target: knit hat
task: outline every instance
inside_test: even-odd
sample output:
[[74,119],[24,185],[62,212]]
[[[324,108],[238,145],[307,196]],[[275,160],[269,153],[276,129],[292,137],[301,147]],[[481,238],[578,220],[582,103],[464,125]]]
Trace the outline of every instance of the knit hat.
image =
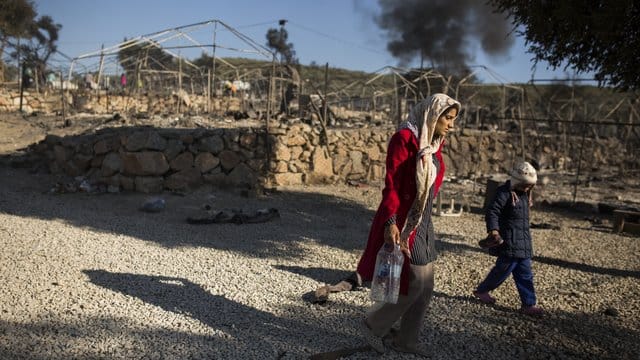
[[537,181],[537,174],[535,169],[530,163],[526,162],[520,162],[516,164],[511,172],[511,185],[524,184],[535,185]]

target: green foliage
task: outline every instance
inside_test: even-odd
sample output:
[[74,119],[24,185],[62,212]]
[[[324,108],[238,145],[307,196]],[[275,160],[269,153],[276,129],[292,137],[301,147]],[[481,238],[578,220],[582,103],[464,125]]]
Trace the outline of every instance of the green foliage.
[[9,64],[4,64],[3,73],[4,71],[4,78],[7,79],[14,80],[12,79],[17,79],[19,74],[19,69],[15,65]]
[[5,73],[8,69],[4,64],[2,59],[6,48],[15,48],[19,38],[28,38],[30,35],[30,30],[35,20],[36,14],[33,3],[28,0],[4,0],[0,2],[0,80],[7,78],[14,78],[15,74]]
[[11,49],[10,57],[21,62],[32,71],[36,70],[42,82],[44,82],[47,62],[50,57],[57,49],[56,43],[59,37],[60,24],[56,24],[50,16],[42,16],[38,18],[32,1],[26,0],[13,0],[9,1],[0,1],[0,57],[7,48]]
[[22,59],[27,66],[35,66],[44,70],[48,59],[57,49],[56,43],[59,37],[59,30],[63,27],[59,24],[56,24],[50,16],[42,16],[33,23],[29,29],[30,39],[28,42],[20,44],[17,48],[22,55]]
[[4,0],[0,2],[0,37],[3,43],[10,37],[18,38],[19,37],[28,37],[32,25],[37,14],[34,8],[33,2],[28,0]]
[[579,73],[594,72],[597,80],[603,85],[609,85],[624,90],[634,90],[640,88],[640,67],[636,66],[640,55],[640,3],[633,0],[596,0],[592,1],[574,0],[555,1],[547,0],[490,0],[490,4],[494,5],[499,11],[510,16],[518,34],[524,36],[529,52],[533,54],[535,63],[546,60],[554,69],[559,67],[572,68]]

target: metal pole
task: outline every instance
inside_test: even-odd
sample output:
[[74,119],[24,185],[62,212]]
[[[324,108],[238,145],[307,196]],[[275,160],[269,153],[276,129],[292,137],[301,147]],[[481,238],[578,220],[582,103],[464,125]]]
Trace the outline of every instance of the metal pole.
[[60,76],[60,80],[61,98],[62,102],[61,103],[61,110],[63,125],[65,122],[65,103],[66,101],[64,91],[64,81],[62,76],[62,72],[61,70],[59,74]]
[[[629,151],[629,154],[633,154],[634,152],[632,149],[630,150],[628,145],[629,141],[629,137],[633,128],[634,127],[628,126],[627,129],[626,133],[624,137],[624,147],[625,151]],[[628,99],[629,107],[628,123],[631,124],[633,123],[633,106],[630,101]],[[622,177],[624,174],[624,166],[625,162],[621,162],[619,173]]]
[[573,201],[574,205],[576,203],[577,191],[578,182],[580,177],[581,171],[581,165],[583,158],[583,150],[585,141],[586,131],[586,125],[587,124],[583,123],[582,136],[581,144],[579,154],[578,166],[577,170],[576,177],[574,184],[573,197]]
[[267,105],[265,123],[265,139],[266,155],[265,159],[266,163],[264,168],[265,170],[265,179],[267,179],[270,174],[271,162],[271,139],[270,135],[269,122],[271,117],[272,109],[272,99],[274,90],[274,82],[275,66],[276,58],[274,54],[272,57],[272,64],[271,71],[269,75],[269,85],[267,97]]
[[25,66],[23,61],[20,75],[20,92],[19,107],[19,111],[22,112],[23,100],[24,81]]
[[213,47],[212,54],[212,66],[211,81],[211,85],[213,90],[211,95],[215,95],[215,81],[216,61],[216,55],[215,57],[216,51],[216,44],[217,24],[217,20],[214,26],[213,42],[212,47]]
[[521,151],[521,155],[522,161],[526,161],[525,139],[524,130],[524,123],[522,120],[522,115],[520,111],[520,107],[518,107],[518,115],[520,131]]
[[180,57],[178,58],[179,62],[178,81],[178,90],[182,90],[182,59],[179,53],[179,55]]
[[39,79],[38,68],[37,66],[34,66],[34,80],[36,93],[40,93],[39,84],[38,77]]
[[207,113],[210,113],[211,111],[211,69],[207,69],[207,82],[208,80],[207,87],[207,93],[206,91],[207,96],[207,100],[206,104],[207,108]]
[[501,131],[505,129],[504,119],[505,119],[507,115],[506,112],[506,88],[503,84],[502,89],[501,108],[501,113],[500,111],[503,120],[501,120],[500,127]]
[[68,77],[67,81],[70,83],[71,83],[72,78],[72,74],[75,63],[75,59],[74,61],[72,61],[70,65]]
[[[109,112],[109,104],[110,106],[109,99],[109,83],[105,84],[105,88],[106,104],[106,111]],[[105,78],[106,81],[109,78]]]
[[397,82],[397,78],[395,74],[393,75],[394,85],[394,93],[393,100],[394,104],[393,104],[395,123],[396,126],[400,124],[401,118],[399,113],[399,109],[398,102],[399,104],[398,97],[399,97],[398,93]]
[[104,44],[102,44],[101,51],[99,68],[98,75],[96,81],[96,85],[97,83],[98,87],[96,90],[96,91],[99,95],[100,91],[100,87],[101,79],[103,71],[104,61],[104,54],[103,50],[104,48]]
[[178,82],[178,88],[177,109],[177,113],[180,114],[181,112],[181,106],[182,102],[180,97],[182,89],[182,59],[179,51],[178,55],[179,55],[178,61],[179,60]]
[[323,96],[323,121],[325,125],[325,127],[328,123],[328,117],[327,119],[328,111],[327,95],[328,89],[328,61],[325,65],[324,83]]

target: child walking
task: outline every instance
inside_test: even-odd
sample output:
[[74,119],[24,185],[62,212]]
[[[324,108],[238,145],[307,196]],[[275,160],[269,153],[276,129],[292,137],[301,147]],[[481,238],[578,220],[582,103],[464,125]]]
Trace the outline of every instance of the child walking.
[[481,242],[481,246],[490,246],[489,253],[497,257],[495,265],[473,293],[474,297],[487,304],[493,304],[497,300],[489,294],[499,286],[512,274],[522,303],[521,312],[528,315],[542,316],[545,311],[536,305],[536,298],[531,267],[532,251],[532,241],[529,225],[529,209],[532,205],[531,192],[537,181],[536,171],[529,162],[519,162],[512,170],[510,179],[498,188],[495,196],[487,208],[485,216],[485,220],[488,233],[487,241]]

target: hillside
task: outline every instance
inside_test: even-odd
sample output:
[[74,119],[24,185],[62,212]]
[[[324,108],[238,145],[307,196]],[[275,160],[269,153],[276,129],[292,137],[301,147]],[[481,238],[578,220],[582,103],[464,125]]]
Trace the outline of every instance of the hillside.
[[[526,97],[525,101],[529,107],[539,107],[546,112],[549,105],[566,102],[585,103],[596,108],[614,107],[619,102],[624,99],[632,101],[637,98],[638,94],[632,93],[624,93],[608,88],[559,82],[544,84],[521,83],[513,84],[484,84],[473,77],[460,83],[461,77],[452,76],[450,83],[450,95],[458,87],[461,100],[465,98],[473,98],[473,102],[479,106],[487,108],[493,106],[497,99],[507,102],[513,101],[523,93]],[[398,69],[388,68],[379,73],[370,73],[337,68],[329,66],[327,73],[329,92],[352,96],[363,96],[363,88],[369,88],[364,93],[365,97],[371,95],[371,89],[392,92],[395,87],[400,88],[400,96],[405,93],[401,90],[408,86],[404,81],[410,82],[421,75],[428,78],[433,92],[442,90],[443,82],[435,72],[429,74],[429,70],[412,69],[412,73],[403,73]],[[302,82],[310,83],[319,90],[323,89],[325,81],[325,66],[319,64],[303,65],[296,65]],[[271,66],[271,62],[241,58],[225,58],[224,60],[244,71],[249,72],[254,69],[261,69],[264,76],[268,76]],[[419,88],[424,88],[422,93],[428,93],[426,82],[422,80],[417,82],[411,82]],[[221,73],[230,72],[231,68],[224,64],[219,64],[217,70]]]

